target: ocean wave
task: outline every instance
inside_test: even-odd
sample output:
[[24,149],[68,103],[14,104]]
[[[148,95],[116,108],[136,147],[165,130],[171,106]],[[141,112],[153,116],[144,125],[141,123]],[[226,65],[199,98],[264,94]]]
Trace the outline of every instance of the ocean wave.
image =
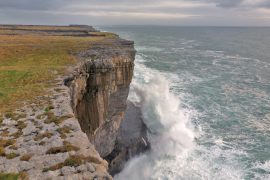
[[151,144],[151,151],[145,154],[136,157],[130,160],[122,172],[114,177],[117,180],[123,180],[127,179],[132,180],[147,180],[154,179],[167,180],[190,179],[214,179],[222,180],[233,179],[238,180],[243,178],[243,168],[238,165],[237,157],[246,156],[245,152],[233,148],[228,141],[226,142],[219,138],[214,138],[212,141],[216,144],[211,149],[197,144],[196,140],[204,132],[200,132],[201,128],[195,129],[190,121],[195,114],[191,110],[181,108],[179,98],[182,96],[176,96],[170,89],[171,84],[167,79],[171,77],[177,78],[173,74],[160,72],[149,68],[137,62],[136,65],[134,81],[133,81],[129,98],[131,100],[141,107],[143,114],[143,118],[149,130],[148,136]]
[[163,48],[155,47],[140,46],[136,46],[136,49],[141,52],[160,52],[164,50]]
[[[175,162],[176,158],[180,156],[186,157],[187,150],[192,149],[195,134],[191,127],[189,114],[188,111],[181,109],[179,98],[170,92],[170,88],[169,83],[166,77],[155,71],[150,69],[139,63],[136,63],[135,77],[131,87],[131,92],[129,98],[131,100],[141,107],[144,121],[149,130],[148,134],[151,145],[151,151],[148,153],[135,158],[131,160],[120,174],[116,175],[115,179],[121,180],[128,179],[132,180],[143,179],[147,180],[152,178],[157,179],[164,178],[164,171],[168,172],[172,170],[171,167],[167,167],[167,162]],[[176,176],[172,173],[166,173],[167,177],[172,176]]]

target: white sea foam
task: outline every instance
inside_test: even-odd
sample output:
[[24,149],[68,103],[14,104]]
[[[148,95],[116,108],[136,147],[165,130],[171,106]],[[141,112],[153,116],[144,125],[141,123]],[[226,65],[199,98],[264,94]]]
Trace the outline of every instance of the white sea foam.
[[[269,179],[270,166],[267,149],[269,130],[269,95],[269,73],[270,61],[260,60],[266,54],[258,48],[250,58],[250,52],[253,46],[246,49],[242,45],[232,50],[231,44],[222,43],[231,37],[224,36],[220,46],[209,38],[205,41],[204,34],[197,34],[194,41],[189,41],[184,37],[191,38],[184,33],[179,35],[167,33],[159,34],[132,30],[129,32],[121,32],[125,38],[134,39],[137,45],[143,45],[138,50],[136,61],[135,77],[129,98],[140,105],[144,111],[145,120],[151,131],[149,135],[152,151],[134,158],[128,162],[123,172],[115,177],[117,179],[156,180],[214,180]],[[190,118],[194,124],[196,131],[189,127]],[[175,74],[165,72],[171,69]],[[181,115],[171,115],[177,112]],[[179,106],[179,99],[181,99],[181,106]],[[187,136],[192,133],[193,138]],[[181,121],[179,126],[177,120]],[[213,33],[213,37],[218,34]],[[252,105],[247,104],[252,101]],[[142,65],[144,62],[147,66]],[[159,47],[157,49],[151,47]],[[209,47],[209,50],[204,49]]]
[[[122,180],[127,179],[133,180],[142,179],[161,179],[165,177],[163,172],[168,172],[172,170],[167,164],[168,162],[172,161],[174,162],[176,157],[186,157],[187,152],[193,147],[194,133],[191,128],[188,127],[189,121],[189,114],[180,108],[180,99],[170,92],[169,83],[165,77],[154,71],[142,65],[137,63],[136,66],[134,82],[133,82],[131,90],[130,99],[141,106],[144,121],[149,129],[149,140],[151,144],[151,151],[148,153],[135,158],[130,161],[122,172],[114,178]],[[169,177],[170,173],[166,173],[166,176]]]
[[160,52],[164,50],[163,48],[155,47],[148,47],[144,46],[141,46],[137,47],[137,50],[141,52]]
[[[131,100],[141,107],[144,121],[149,129],[148,137],[151,144],[151,151],[147,153],[134,158],[129,161],[123,171],[119,174],[115,176],[115,180],[148,180],[152,179],[163,180],[194,179],[215,179],[222,180],[233,179],[237,180],[243,178],[242,168],[238,167],[233,157],[246,155],[244,152],[235,150],[228,144],[221,139],[212,140],[217,144],[211,150],[207,149],[203,146],[197,145],[194,140],[200,132],[195,132],[190,124],[191,114],[192,111],[181,108],[179,97],[173,94],[170,90],[170,84],[168,80],[169,77],[177,78],[167,73],[165,74],[149,68],[143,65],[143,56],[137,56],[140,60],[136,62],[134,78],[129,98]],[[221,155],[226,159],[226,163],[218,162]],[[230,149],[224,150],[221,148],[228,148]]]
[[267,180],[269,180],[270,178],[270,161],[268,160],[269,161],[261,162],[256,162],[252,164],[252,166],[251,170],[254,170],[258,172],[259,171],[264,172],[264,174],[255,174],[255,175],[254,179]]

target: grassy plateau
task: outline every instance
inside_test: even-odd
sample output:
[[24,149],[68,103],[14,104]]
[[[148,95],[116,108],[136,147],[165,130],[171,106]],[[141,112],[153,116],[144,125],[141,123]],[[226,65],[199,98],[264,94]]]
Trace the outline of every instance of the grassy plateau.
[[75,64],[77,62],[76,53],[90,47],[93,43],[104,40],[106,38],[111,38],[115,35],[109,33],[95,32],[84,26],[30,26],[0,25],[0,116],[4,113],[19,108],[26,102],[34,102],[35,97],[42,95],[49,88],[55,83],[55,78],[59,75],[63,75],[66,71],[68,66]]

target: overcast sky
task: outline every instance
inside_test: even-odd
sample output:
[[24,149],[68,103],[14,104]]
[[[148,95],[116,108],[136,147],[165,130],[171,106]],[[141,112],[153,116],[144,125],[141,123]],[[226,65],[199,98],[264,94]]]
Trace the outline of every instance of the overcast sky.
[[234,26],[270,26],[270,0],[0,0],[0,23],[17,24],[80,24],[103,25],[142,25],[146,24],[153,25],[195,25]]

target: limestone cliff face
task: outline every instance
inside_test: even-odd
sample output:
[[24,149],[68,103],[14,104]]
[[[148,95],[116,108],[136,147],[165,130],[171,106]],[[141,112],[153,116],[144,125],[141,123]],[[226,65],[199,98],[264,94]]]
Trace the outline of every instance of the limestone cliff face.
[[124,113],[126,109],[126,103],[129,90],[129,86],[131,82],[133,74],[135,51],[133,46],[133,42],[115,38],[107,40],[104,42],[93,45],[89,50],[83,52],[79,54],[80,63],[72,76],[66,79],[66,84],[71,88],[71,103],[76,116],[78,119],[82,129],[87,135],[91,143],[95,145],[96,149],[102,157],[109,155],[114,149],[117,136],[120,125],[124,117]]

